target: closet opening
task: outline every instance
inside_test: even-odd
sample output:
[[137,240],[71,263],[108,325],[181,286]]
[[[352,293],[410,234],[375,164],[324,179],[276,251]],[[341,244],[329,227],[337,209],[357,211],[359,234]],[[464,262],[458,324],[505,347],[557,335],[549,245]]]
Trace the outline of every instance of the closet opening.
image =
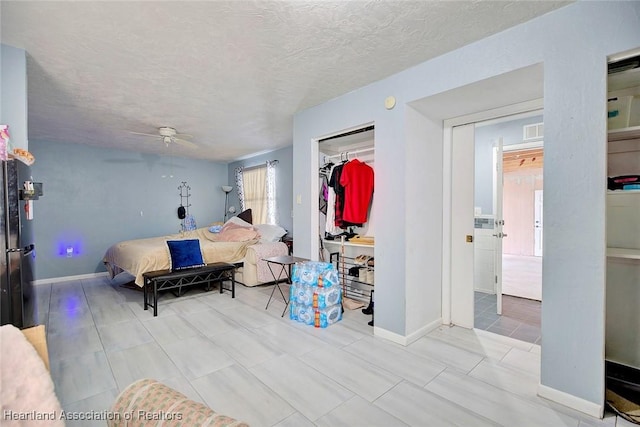
[[609,58],[607,86],[607,176],[602,178],[607,180],[606,205],[606,227],[607,261],[606,268],[605,367],[606,401],[622,418],[637,423],[640,418],[640,320],[640,233],[640,220],[638,214],[640,210],[640,47],[630,51],[621,53]]
[[375,170],[375,130],[373,124],[323,138],[318,139],[318,219],[319,259],[336,265],[343,290],[343,321],[356,323],[360,326],[367,323],[373,327],[375,270],[375,199],[374,192]]

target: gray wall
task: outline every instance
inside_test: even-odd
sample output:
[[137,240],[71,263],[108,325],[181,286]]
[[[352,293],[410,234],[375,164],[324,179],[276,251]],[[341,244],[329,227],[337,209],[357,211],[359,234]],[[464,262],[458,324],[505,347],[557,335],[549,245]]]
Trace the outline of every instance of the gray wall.
[[274,160],[278,160],[279,162],[276,167],[276,203],[278,211],[277,219],[277,223],[288,231],[289,236],[293,234],[293,221],[291,213],[293,208],[293,147],[289,146],[278,150],[234,162],[229,164],[228,184],[234,186],[233,190],[229,195],[229,206],[235,206],[239,212],[239,200],[237,194],[237,189],[235,183],[235,169],[239,167],[249,167],[263,164],[267,161]]
[[9,130],[11,138],[11,143],[14,148],[21,148],[28,149],[27,130],[27,88],[26,65],[26,54],[24,50],[5,45],[0,45],[1,54],[0,70],[1,68],[0,117],[0,124],[4,124],[9,125]]
[[482,208],[482,215],[488,215],[493,213],[493,150],[494,144],[498,137],[502,137],[504,146],[523,143],[523,126],[531,124],[543,122],[543,116],[537,116],[515,120],[484,126],[476,126],[475,131],[475,206]]
[[[102,258],[107,248],[118,241],[177,233],[181,227],[176,211],[180,204],[179,187],[184,180],[191,187],[190,212],[195,218],[199,228],[222,219],[224,195],[220,188],[227,180],[227,165],[205,161],[145,154],[73,144],[31,141],[30,148],[36,159],[31,171],[35,181],[44,183],[44,196],[34,203],[34,229],[36,249],[36,279],[72,276],[105,271]],[[74,247],[74,257],[66,257],[67,247]],[[173,178],[161,176],[173,174]]]

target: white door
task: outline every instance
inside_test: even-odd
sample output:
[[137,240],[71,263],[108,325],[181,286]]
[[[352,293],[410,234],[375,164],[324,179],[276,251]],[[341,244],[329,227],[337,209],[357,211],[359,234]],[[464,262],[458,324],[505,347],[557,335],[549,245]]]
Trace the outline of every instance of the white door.
[[452,127],[452,168],[451,191],[453,196],[451,202],[451,302],[451,322],[456,325],[468,328],[474,328],[474,246],[473,242],[474,228],[474,189],[475,137],[474,124]]
[[534,256],[543,256],[543,190],[534,190],[534,195]]
[[493,151],[494,155],[493,194],[494,230],[493,236],[495,245],[494,252],[495,290],[497,301],[497,314],[501,316],[502,312],[502,239],[507,236],[503,231],[504,224],[503,209],[503,140],[501,136],[496,142],[496,145]]

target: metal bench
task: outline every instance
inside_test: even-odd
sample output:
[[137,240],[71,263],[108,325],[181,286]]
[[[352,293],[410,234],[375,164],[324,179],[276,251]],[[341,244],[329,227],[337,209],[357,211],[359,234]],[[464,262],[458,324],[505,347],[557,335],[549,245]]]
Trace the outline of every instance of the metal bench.
[[[154,310],[154,317],[157,316],[158,306],[158,292],[168,290],[178,290],[176,296],[181,296],[183,287],[206,284],[206,290],[209,291],[212,282],[218,282],[221,295],[225,289],[232,292],[232,298],[235,298],[235,271],[238,265],[227,263],[212,263],[205,266],[176,271],[166,270],[161,270],[143,273],[144,283],[143,289],[144,293],[144,310],[147,310],[150,305]],[[223,284],[227,280],[231,280],[231,288],[225,288]]]

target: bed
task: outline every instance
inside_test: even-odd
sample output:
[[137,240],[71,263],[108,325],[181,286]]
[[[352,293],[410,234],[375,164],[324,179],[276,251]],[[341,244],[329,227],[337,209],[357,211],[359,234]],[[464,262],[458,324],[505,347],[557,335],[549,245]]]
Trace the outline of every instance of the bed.
[[[286,231],[282,228],[282,235],[278,236],[270,233],[274,226],[267,228],[263,225],[253,225],[234,218],[223,225],[218,232],[211,232],[212,228],[202,228],[175,234],[142,239],[122,241],[115,244],[108,248],[103,258],[103,262],[111,278],[123,272],[133,275],[135,284],[142,287],[144,283],[143,274],[151,271],[171,269],[171,259],[166,242],[170,240],[199,239],[203,261],[208,264],[217,262],[238,263],[244,263],[249,247],[252,252],[286,255],[287,248],[285,244],[274,240],[279,240]],[[249,283],[244,283],[241,279],[240,282],[252,286],[264,282],[253,280]],[[266,278],[265,274],[258,272],[252,276]],[[254,263],[248,268],[259,269],[261,266]]]
[[[244,238],[233,241],[220,240],[220,233],[211,233],[208,228],[198,228],[198,229],[182,233],[150,238],[122,241],[111,246],[104,255],[103,261],[111,278],[123,272],[127,272],[135,277],[135,283],[142,288],[144,282],[142,275],[147,272],[171,268],[169,252],[165,241],[172,240],[199,239],[204,263],[224,262],[233,263],[242,261],[245,255],[248,246],[253,245],[259,242],[259,234],[254,230],[251,238]],[[245,233],[248,237],[251,233]]]

